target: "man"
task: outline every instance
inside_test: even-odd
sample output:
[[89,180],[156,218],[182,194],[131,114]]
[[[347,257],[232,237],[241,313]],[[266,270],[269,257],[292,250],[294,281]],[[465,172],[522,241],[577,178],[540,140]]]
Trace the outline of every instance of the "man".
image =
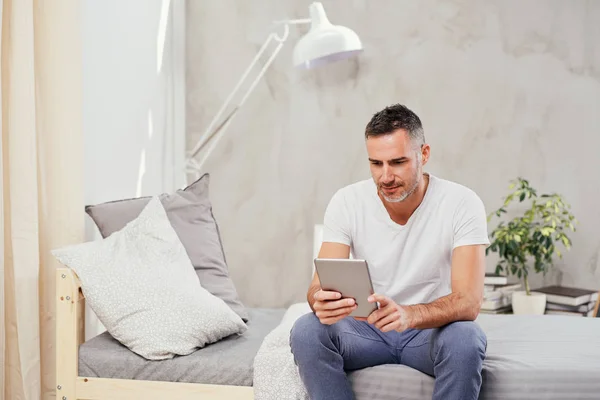
[[[393,105],[375,114],[365,128],[366,144],[372,178],[345,187],[335,193],[326,209],[324,220],[323,243],[319,253],[320,258],[349,258],[351,252],[355,258],[367,260],[376,293],[368,299],[340,299],[339,293],[321,290],[316,272],[306,297],[313,311],[297,320],[291,332],[290,343],[301,378],[311,398],[319,400],[351,399],[355,397],[345,372],[383,364],[403,364],[435,377],[433,399],[478,399],[482,379],[481,372],[487,344],[486,336],[474,321],[478,315],[483,295],[485,246],[489,245],[485,208],[479,197],[469,188],[422,172],[430,156],[430,146],[426,144],[420,118],[403,105]],[[360,301],[379,302],[380,307],[370,315],[366,321],[348,316]]]

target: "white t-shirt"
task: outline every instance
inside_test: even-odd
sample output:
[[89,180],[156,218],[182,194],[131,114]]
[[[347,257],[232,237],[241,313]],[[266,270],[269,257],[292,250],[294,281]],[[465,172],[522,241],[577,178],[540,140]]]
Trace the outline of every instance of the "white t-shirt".
[[346,186],[335,193],[327,207],[324,218],[323,241],[342,243],[350,246],[352,257],[367,260],[375,292],[389,296],[399,304],[411,304],[428,303],[451,293],[451,259],[453,249],[459,246],[478,244],[489,245],[486,213],[483,203],[476,193],[465,186],[430,175],[430,180],[423,200],[405,225],[400,225],[392,220],[377,193],[377,187],[371,178]]

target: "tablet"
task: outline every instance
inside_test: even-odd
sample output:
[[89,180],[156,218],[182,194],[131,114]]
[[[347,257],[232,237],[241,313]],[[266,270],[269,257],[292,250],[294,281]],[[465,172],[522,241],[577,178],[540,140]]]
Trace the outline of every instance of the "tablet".
[[369,303],[367,299],[374,291],[366,260],[354,259],[336,259],[316,258],[314,261],[316,271],[319,278],[322,290],[329,291],[336,291],[342,294],[342,298],[354,298],[358,307],[349,315],[353,317],[368,317],[370,313],[378,308],[376,303]]

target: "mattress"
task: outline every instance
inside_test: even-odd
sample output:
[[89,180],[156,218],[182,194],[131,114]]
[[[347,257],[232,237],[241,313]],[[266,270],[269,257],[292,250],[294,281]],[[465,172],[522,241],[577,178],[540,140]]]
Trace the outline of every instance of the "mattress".
[[[600,319],[555,315],[529,316],[481,314],[477,321],[486,333],[488,341],[480,400],[579,399],[600,399]],[[279,324],[284,314],[285,309],[250,309],[249,329],[244,335],[227,338],[187,356],[163,361],[148,361],[132,352],[104,333],[81,345],[79,357],[79,376],[203,383],[252,386],[253,360],[265,336]],[[433,378],[409,367],[398,365],[382,365],[348,373],[358,400],[423,400],[432,398],[434,382]]]
[[[600,318],[590,318],[554,315],[529,316],[481,314],[477,321],[486,333],[488,341],[487,353],[482,376],[483,380],[480,399],[490,400],[567,399],[600,399]],[[358,400],[376,399],[385,400],[413,400],[431,399],[435,379],[408,367],[399,365],[382,365],[348,373]]]
[[169,360],[153,361],[147,360],[131,351],[105,332],[83,343],[79,350],[79,376],[124,379],[202,383],[245,386],[252,386],[253,376],[253,360],[265,336],[279,324],[286,309],[271,309],[249,308],[248,330],[242,335],[234,335],[200,349],[188,356],[179,356]]

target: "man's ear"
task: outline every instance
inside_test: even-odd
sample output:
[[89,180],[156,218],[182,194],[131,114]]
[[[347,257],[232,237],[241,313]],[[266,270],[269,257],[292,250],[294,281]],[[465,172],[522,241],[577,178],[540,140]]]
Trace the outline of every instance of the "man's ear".
[[429,158],[430,154],[430,145],[428,144],[422,144],[421,147],[422,165],[425,165],[427,162]]

